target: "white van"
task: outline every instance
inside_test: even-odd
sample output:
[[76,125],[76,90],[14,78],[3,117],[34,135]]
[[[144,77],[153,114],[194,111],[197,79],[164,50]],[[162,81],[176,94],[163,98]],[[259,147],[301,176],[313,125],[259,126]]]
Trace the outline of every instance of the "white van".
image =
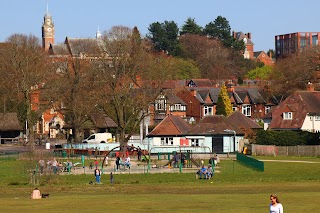
[[106,143],[112,141],[112,135],[113,134],[105,132],[107,133],[96,133],[91,135],[87,138],[82,141],[84,143]]

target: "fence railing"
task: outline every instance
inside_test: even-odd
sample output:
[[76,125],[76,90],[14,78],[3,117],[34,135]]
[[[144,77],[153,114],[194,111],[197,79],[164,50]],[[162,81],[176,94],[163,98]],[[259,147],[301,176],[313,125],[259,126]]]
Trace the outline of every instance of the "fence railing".
[[320,156],[320,145],[306,145],[288,146],[284,146],[266,145],[262,145],[252,144],[252,155],[263,155],[276,156],[280,155],[285,156]]
[[237,161],[238,161],[246,166],[250,167],[259,171],[264,172],[264,162],[258,160],[247,156],[243,154],[239,153],[237,153],[236,157]]

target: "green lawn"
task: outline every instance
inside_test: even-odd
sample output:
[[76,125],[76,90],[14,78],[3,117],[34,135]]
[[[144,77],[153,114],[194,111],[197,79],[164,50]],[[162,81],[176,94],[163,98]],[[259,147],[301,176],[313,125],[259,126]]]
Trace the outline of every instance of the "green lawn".
[[[317,212],[320,206],[320,191],[320,163],[309,164],[303,163],[265,162],[265,172],[259,172],[249,169],[234,161],[230,160],[222,161],[219,169],[220,173],[216,173],[212,180],[195,180],[195,173],[157,174],[130,174],[115,175],[115,184],[111,186],[108,180],[108,175],[103,175],[102,184],[90,186],[89,182],[94,180],[93,175],[73,175],[43,176],[39,187],[42,193],[50,193],[50,199],[30,200],[29,196],[34,186],[29,185],[28,173],[26,171],[28,167],[28,161],[0,160],[0,200],[1,212],[170,212],[193,212],[197,211],[206,212],[268,212],[269,196],[272,192],[278,194],[286,212]],[[319,158],[293,157],[288,158],[268,157],[259,157],[259,159],[294,160],[315,161],[320,162]]]

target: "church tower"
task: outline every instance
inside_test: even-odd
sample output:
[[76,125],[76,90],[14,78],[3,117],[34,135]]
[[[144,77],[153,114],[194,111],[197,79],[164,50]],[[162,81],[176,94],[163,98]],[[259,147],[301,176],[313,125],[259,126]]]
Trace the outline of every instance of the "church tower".
[[49,50],[50,44],[54,44],[54,24],[52,20],[52,16],[50,15],[48,11],[48,7],[47,6],[47,11],[44,17],[44,21],[42,27],[42,42],[43,48],[47,51]]

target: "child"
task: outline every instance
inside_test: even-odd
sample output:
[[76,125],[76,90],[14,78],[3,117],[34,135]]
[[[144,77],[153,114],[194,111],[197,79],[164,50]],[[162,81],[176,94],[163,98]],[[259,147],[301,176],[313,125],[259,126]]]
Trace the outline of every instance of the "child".
[[110,176],[110,183],[112,186],[113,182],[113,173],[111,171]]

